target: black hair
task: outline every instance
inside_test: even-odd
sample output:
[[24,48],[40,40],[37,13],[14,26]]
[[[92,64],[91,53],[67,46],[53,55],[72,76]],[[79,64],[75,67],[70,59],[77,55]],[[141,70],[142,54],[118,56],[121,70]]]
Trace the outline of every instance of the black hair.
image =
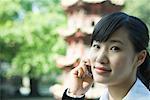
[[135,52],[137,52],[137,53],[143,50],[147,50],[147,55],[145,60],[142,65],[139,66],[137,70],[137,77],[143,82],[145,86],[149,89],[150,79],[150,56],[147,49],[148,47],[149,42],[149,38],[148,29],[146,25],[143,21],[136,17],[128,15],[128,14],[121,12],[114,12],[116,13],[112,13],[103,17],[102,18],[96,25],[93,32],[92,37],[91,44],[91,46],[94,40],[96,41],[103,42],[107,41],[108,38],[111,37],[112,33],[116,31],[118,29],[122,27],[123,27],[127,30],[129,34],[129,38],[132,43],[134,47]]

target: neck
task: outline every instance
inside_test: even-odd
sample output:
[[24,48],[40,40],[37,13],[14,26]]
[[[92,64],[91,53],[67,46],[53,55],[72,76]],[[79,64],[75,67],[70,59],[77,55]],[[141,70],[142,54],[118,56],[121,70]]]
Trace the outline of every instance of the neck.
[[122,98],[126,96],[128,92],[132,87],[134,84],[136,80],[136,77],[134,78],[133,79],[129,81],[128,79],[116,85],[112,85],[108,86],[109,96],[109,100],[122,100]]

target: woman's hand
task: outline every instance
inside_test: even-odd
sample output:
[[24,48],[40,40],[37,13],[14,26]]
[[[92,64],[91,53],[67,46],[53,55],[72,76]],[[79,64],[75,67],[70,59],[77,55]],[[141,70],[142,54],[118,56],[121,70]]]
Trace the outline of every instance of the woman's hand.
[[70,92],[74,95],[84,95],[86,93],[93,83],[93,79],[91,71],[91,65],[89,59],[83,59],[77,67],[72,70],[71,69],[70,75],[69,86],[68,86],[70,90],[68,91]]

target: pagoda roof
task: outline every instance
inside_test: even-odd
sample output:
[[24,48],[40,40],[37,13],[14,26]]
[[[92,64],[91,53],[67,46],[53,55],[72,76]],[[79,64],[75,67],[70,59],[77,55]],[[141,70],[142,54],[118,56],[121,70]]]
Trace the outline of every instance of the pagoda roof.
[[[58,32],[60,36],[65,37],[63,38],[69,37],[76,33],[78,29],[76,28],[71,28],[73,29],[65,28],[67,29],[63,28],[61,28],[56,31]],[[83,29],[79,28],[80,29],[82,33],[84,33],[88,35],[88,34],[92,34],[93,30],[93,27],[87,27],[89,28],[84,27],[86,28],[81,28]]]
[[105,1],[109,1],[113,4],[122,6],[123,5],[124,5],[125,0],[61,0],[61,5],[65,7],[68,7],[74,5],[79,2],[92,3],[101,3]]

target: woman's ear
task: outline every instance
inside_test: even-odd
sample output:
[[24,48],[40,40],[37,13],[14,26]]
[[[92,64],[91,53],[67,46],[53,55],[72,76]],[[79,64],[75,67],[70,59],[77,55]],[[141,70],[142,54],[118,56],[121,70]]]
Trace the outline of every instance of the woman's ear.
[[147,55],[147,51],[146,50],[142,50],[142,51],[138,53],[137,58],[137,68],[139,66],[144,62]]

